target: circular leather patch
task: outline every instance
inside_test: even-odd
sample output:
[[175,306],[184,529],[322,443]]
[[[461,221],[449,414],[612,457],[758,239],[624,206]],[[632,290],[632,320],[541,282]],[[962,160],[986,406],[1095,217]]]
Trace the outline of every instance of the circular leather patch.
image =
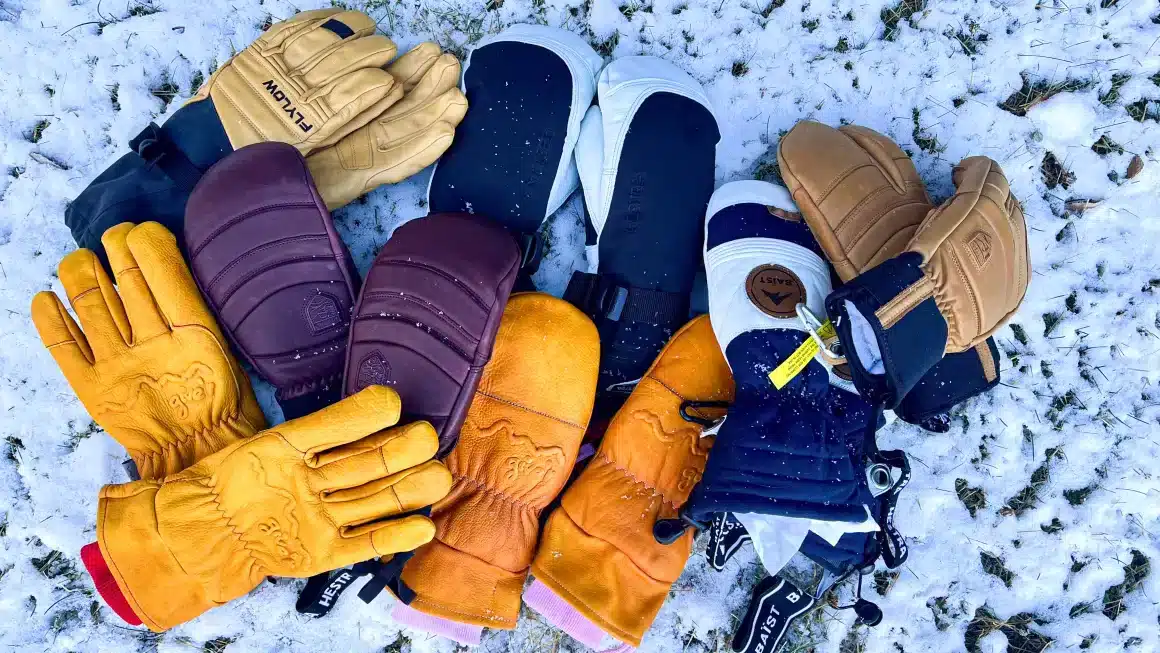
[[762,312],[776,318],[796,318],[796,304],[806,302],[806,290],[799,278],[790,270],[780,265],[760,265],[750,272],[746,281],[746,290],[749,298]]
[[841,364],[833,367],[833,372],[837,377],[846,381],[852,381],[853,378],[851,370],[848,364]]

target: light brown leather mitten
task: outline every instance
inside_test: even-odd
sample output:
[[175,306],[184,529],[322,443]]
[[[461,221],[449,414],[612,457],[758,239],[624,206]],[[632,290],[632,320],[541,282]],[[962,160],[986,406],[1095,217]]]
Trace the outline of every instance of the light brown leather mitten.
[[418,551],[404,569],[402,579],[417,594],[409,608],[420,613],[476,627],[515,628],[522,591],[538,538],[540,512],[558,495],[570,475],[593,407],[599,363],[599,338],[593,322],[569,303],[542,293],[513,294],[502,317],[491,360],[486,366],[456,446],[445,461],[455,480],[451,493],[431,511],[437,529],[436,540]]

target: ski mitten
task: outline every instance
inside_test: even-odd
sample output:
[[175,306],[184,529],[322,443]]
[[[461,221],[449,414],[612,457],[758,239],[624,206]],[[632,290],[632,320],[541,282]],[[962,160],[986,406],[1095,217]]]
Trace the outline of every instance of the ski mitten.
[[713,190],[716,145],[721,135],[705,93],[696,81],[673,65],[655,57],[623,57],[604,67],[598,82],[598,105],[590,108],[584,118],[575,154],[587,211],[588,272],[575,271],[564,296],[593,319],[601,333],[602,359],[594,429],[601,429],[623,403],[672,334],[688,320],[691,291],[698,271],[705,209]]
[[276,396],[286,418],[295,419],[337,401],[341,396],[341,383],[351,311],[360,281],[354,265],[308,172],[305,160],[293,146],[271,142],[246,146],[211,167],[190,197],[185,224],[185,243],[195,280],[238,352],[266,380],[277,388]]
[[[872,410],[821,356],[805,325],[806,312],[820,314],[831,284],[830,269],[785,189],[763,182],[750,181],[727,184],[713,193],[706,230],[705,258],[711,323],[736,381],[736,397],[718,433],[702,478],[683,512],[686,522],[706,526],[718,512],[731,512],[746,527],[766,568],[775,573],[789,560],[812,530],[835,539],[847,532],[878,530],[869,508],[874,502],[867,484],[864,458],[874,447],[865,434],[878,422]],[[657,539],[670,539],[683,531],[683,523],[658,521]]]
[[185,469],[205,457],[265,428],[265,421],[247,377],[231,353],[227,340],[204,302],[171,233],[158,223],[124,224],[109,229],[102,237],[116,281],[116,288],[94,253],[82,248],[68,254],[58,266],[58,275],[80,323],[79,327],[54,292],[40,292],[32,299],[31,316],[41,339],[94,421],[126,449],[142,479],[156,480]]
[[509,629],[516,627],[523,587],[539,536],[540,512],[554,500],[570,476],[591,411],[599,358],[599,344],[595,328],[585,316],[564,301],[539,293],[514,294],[507,306],[496,339],[493,357],[486,367],[457,444],[445,461],[454,479],[452,490],[431,512],[438,531],[433,542],[417,551],[404,568],[402,579],[416,594],[409,607],[398,603],[393,616],[405,624],[471,643],[478,641],[482,627]]
[[659,519],[676,519],[704,468],[713,439],[702,435],[706,422],[733,398],[731,373],[719,349],[707,315],[692,320],[674,335],[608,426],[597,454],[564,494],[560,505],[550,514],[531,570],[535,579],[523,599],[550,622],[594,649],[604,634],[638,647],[689,557],[695,533],[687,532],[673,545],[660,544],[653,537],[653,524]]
[[[841,280],[845,282],[901,253],[928,213],[934,209],[911,159],[889,138],[868,128],[852,125],[836,128],[810,121],[801,121],[781,139],[778,149],[779,168],[797,206]],[[900,418],[932,430],[946,430],[946,413],[955,405],[995,387],[999,380],[997,349],[991,337],[967,351],[948,354],[932,367],[904,397],[895,409]]]
[[536,232],[579,186],[573,155],[584,114],[591,104],[603,60],[582,37],[562,29],[538,25],[512,25],[499,34],[482,40],[465,59],[462,87],[472,109],[457,128],[454,141],[436,165],[427,194],[431,212],[469,212],[502,224],[520,239],[524,252],[524,274],[534,273],[543,249]]
[[390,385],[400,394],[407,418],[430,421],[440,435],[440,458],[453,448],[485,365],[492,356],[496,333],[519,268],[519,250],[513,238],[500,226],[467,214],[436,214],[417,219],[398,227],[379,253],[369,271],[354,312],[344,373],[345,394],[352,394],[369,385]]
[[101,490],[97,519],[97,542],[86,546],[81,557],[109,606],[128,610],[122,616],[159,633],[251,591],[268,576],[304,577],[371,557],[408,551],[429,541],[436,531],[430,519],[421,515],[405,515],[443,498],[452,482],[444,465],[432,460],[438,440],[430,424],[419,422],[396,427],[400,413],[399,396],[388,388],[375,387],[307,416],[280,425],[218,451],[180,473],[159,479],[106,486]]

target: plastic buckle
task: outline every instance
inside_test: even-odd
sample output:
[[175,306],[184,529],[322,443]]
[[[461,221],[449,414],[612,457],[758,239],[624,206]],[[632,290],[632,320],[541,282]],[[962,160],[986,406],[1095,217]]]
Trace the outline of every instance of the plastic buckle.
[[598,294],[597,299],[598,313],[610,321],[619,321],[628,299],[629,289],[625,286],[619,284],[614,278],[602,275],[597,285]]
[[151,123],[128,143],[132,150],[148,163],[156,163],[165,153],[165,148],[163,144],[163,136],[159,127],[155,123]]

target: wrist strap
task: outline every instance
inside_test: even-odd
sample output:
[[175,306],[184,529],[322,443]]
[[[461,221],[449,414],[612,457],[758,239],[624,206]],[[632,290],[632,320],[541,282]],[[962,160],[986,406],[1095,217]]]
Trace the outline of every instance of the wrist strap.
[[151,123],[128,143],[130,148],[140,156],[147,164],[154,165],[160,169],[182,190],[190,193],[203,174],[169,138],[166,132],[155,123]]

